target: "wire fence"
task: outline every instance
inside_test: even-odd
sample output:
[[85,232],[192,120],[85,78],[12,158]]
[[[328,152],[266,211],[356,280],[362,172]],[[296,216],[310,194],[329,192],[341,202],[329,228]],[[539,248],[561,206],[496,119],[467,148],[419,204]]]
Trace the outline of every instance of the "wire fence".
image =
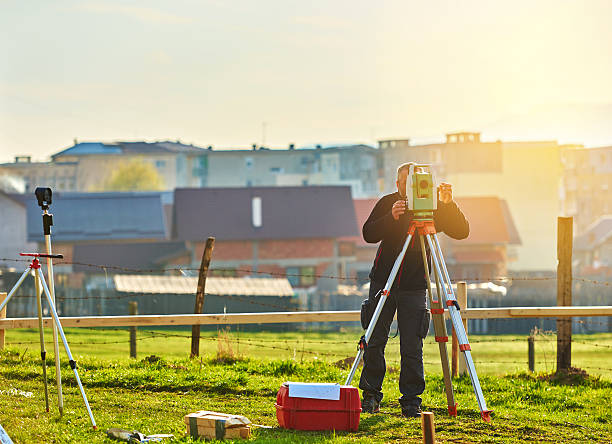
[[[345,366],[351,355],[351,351],[356,351],[358,340],[349,341],[300,339],[269,339],[237,336],[230,337],[225,330],[211,335],[199,335],[202,341],[230,343],[239,348],[250,347],[284,353],[292,357],[308,355],[314,357],[323,357]],[[541,332],[536,331],[533,336],[535,343],[539,345],[539,353],[541,364],[548,372],[556,367],[556,359],[555,348],[557,339],[553,332]],[[188,334],[144,330],[138,332],[139,337],[133,339],[138,342],[163,339],[176,339],[191,340],[192,336]],[[517,366],[525,365],[529,362],[525,353],[524,359],[478,359],[478,346],[473,351],[475,355],[474,361],[476,365],[482,365],[493,366],[503,364],[509,364]],[[69,341],[70,345],[96,346],[105,345],[129,345],[132,341],[128,338],[120,340],[94,341]],[[471,344],[502,343],[527,343],[526,338],[488,338],[470,341]],[[602,372],[612,372],[612,367],[602,367],[585,362],[578,365],[587,370],[596,370]],[[574,340],[572,341],[582,345],[608,349],[612,349],[612,345],[596,343],[591,341]],[[88,330],[100,333],[106,331],[129,333],[126,329],[94,328],[81,328],[78,330]],[[33,346],[40,344],[39,341],[18,341],[7,343],[8,346],[26,345]],[[424,348],[433,347],[437,344],[431,337],[424,341]],[[400,360],[388,359],[386,363],[392,367],[401,365]],[[424,360],[425,365],[440,365],[439,361]],[[318,350],[311,348],[316,345],[325,346],[325,350]],[[515,356],[520,353],[515,350],[506,354]],[[602,357],[601,362],[612,362]],[[332,344],[336,350],[329,349]],[[350,344],[356,348],[351,349]]]
[[[232,301],[233,305],[228,312],[236,312],[236,307],[240,307],[240,312],[263,312],[261,311],[305,312],[320,310],[359,310],[360,298],[367,298],[367,290],[361,289],[356,294],[351,307],[328,307],[319,294],[302,293],[299,298],[289,297],[272,300],[240,295],[226,294],[220,295],[208,292],[204,294],[206,301],[213,300],[218,301],[217,306],[218,311],[206,311],[210,313],[224,312]],[[67,314],[71,310],[77,310],[80,304],[86,304],[89,300],[89,305],[82,305],[81,311],[89,310],[93,315],[103,315],[111,306],[115,311],[110,315],[127,314],[126,306],[114,304],[113,301],[144,301],[168,296],[159,294],[117,292],[110,283],[107,275],[105,280],[108,291],[101,289],[73,291],[56,291],[58,310],[62,316],[82,315],[84,313]],[[185,272],[198,272],[199,268],[178,267],[162,268],[130,268],[113,265],[105,265],[56,260],[54,265],[76,265],[104,271],[106,274],[110,271],[125,273],[144,274],[174,273],[185,275]],[[541,328],[553,328],[554,319],[548,319],[529,326],[527,320],[505,319],[475,320],[468,320],[471,332],[479,334],[494,333],[507,333],[510,328],[501,328],[510,321],[516,324],[522,322],[520,329],[524,330],[537,325]],[[304,273],[290,273],[273,271],[255,270],[248,268],[217,268],[213,267],[208,270],[211,276],[228,272],[271,277],[294,277],[323,278],[344,281],[357,281],[357,277],[339,276],[328,274]],[[507,275],[476,278],[457,278],[452,281],[485,282],[497,282],[504,285],[515,283],[553,283],[557,276],[519,276]],[[594,333],[612,330],[612,318],[585,319],[575,318],[573,324],[581,333]],[[603,302],[612,299],[606,289],[612,282],[581,277],[573,277],[574,282],[604,290]],[[193,299],[193,295],[180,295],[184,310],[177,313],[192,313]],[[33,293],[30,287],[29,294],[15,294],[13,298],[26,304],[32,310]],[[475,304],[467,305],[476,308],[493,308],[501,305]],[[14,259],[0,258],[0,261],[31,262],[27,258]],[[144,313],[149,313],[145,307]],[[161,310],[156,313],[166,313]],[[175,297],[173,301],[179,300]]]
[[[95,264],[71,261],[55,260],[53,265],[58,266],[76,265],[82,267],[86,267],[101,270],[106,272],[111,271],[138,274],[148,274],[171,273],[182,274],[185,272],[194,272],[198,273],[201,269],[180,266],[174,267],[146,268],[133,268],[114,265],[102,264]],[[295,277],[318,278],[349,281],[356,281],[360,279],[356,276],[349,276],[333,275],[314,273],[292,273],[273,271],[255,270],[251,268],[237,268],[211,267],[207,270],[212,274],[219,273],[229,273],[285,277]],[[473,276],[455,277],[450,280],[454,283],[463,281],[476,282],[501,282],[524,281],[555,281],[557,276],[528,276],[496,275],[487,277],[477,277]],[[609,287],[612,286],[612,281],[596,280],[577,276],[573,276],[574,281]],[[22,259],[0,258],[0,262],[13,262],[30,263],[31,259]]]

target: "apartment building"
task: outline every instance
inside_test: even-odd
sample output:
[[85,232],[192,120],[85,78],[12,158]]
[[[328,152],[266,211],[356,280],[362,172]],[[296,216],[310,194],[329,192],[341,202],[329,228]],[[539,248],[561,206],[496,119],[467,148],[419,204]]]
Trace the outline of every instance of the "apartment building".
[[607,215],[612,215],[612,200],[610,196],[612,189],[612,146],[595,148],[573,147],[569,146],[564,148],[562,152],[563,174],[563,184],[562,188],[563,200],[563,211],[566,216],[572,216],[575,235],[582,235],[599,219]]

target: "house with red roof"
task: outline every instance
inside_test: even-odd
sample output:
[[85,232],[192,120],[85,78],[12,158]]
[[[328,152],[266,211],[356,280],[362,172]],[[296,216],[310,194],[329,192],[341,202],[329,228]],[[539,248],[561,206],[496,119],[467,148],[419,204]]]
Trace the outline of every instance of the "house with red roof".
[[485,196],[481,197],[459,197],[454,199],[470,223],[470,235],[464,240],[455,240],[441,235],[441,241],[449,272],[454,280],[472,280],[487,281],[507,275],[507,263],[517,259],[515,247],[521,244],[521,239],[518,232],[506,201],[494,196]]
[[184,262],[198,268],[208,236],[216,237],[212,258],[214,265],[211,275],[239,276],[248,275],[258,276],[287,277],[293,287],[310,287],[316,285],[333,291],[338,283],[338,279],[322,279],[318,276],[339,276],[354,259],[352,243],[344,241],[348,237],[357,237],[358,233],[350,186],[289,186],[283,187],[211,188],[192,188],[176,189],[174,195],[173,241],[184,242],[191,256],[183,258]]

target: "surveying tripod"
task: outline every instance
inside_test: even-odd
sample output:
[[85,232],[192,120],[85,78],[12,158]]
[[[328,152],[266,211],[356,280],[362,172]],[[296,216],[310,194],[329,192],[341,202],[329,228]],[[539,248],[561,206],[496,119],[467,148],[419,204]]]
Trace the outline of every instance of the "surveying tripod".
[[[402,250],[396,259],[386,283],[380,294],[380,298],[364,336],[360,339],[358,353],[344,385],[350,385],[363,356],[401,265],[407,250],[416,232],[419,238],[428,290],[429,301],[434,324],[435,339],[439,346],[449,415],[457,417],[457,405],[455,401],[446,346],[448,339],[444,317],[444,307],[447,307],[459,344],[459,349],[463,354],[483,421],[491,422],[491,411],[487,408],[471,354],[471,349],[460,313],[460,307],[456,299],[437,236],[433,218],[433,211],[436,207],[437,200],[431,203],[434,187],[429,173],[429,178],[419,178],[411,166],[407,188],[407,197],[414,190],[414,199],[408,199],[408,209],[415,209]],[[432,291],[425,241],[429,248],[436,284],[436,296]],[[430,202],[428,206],[418,208],[417,200],[425,200],[420,193],[424,193],[429,190],[427,197]]]
[[[8,294],[7,298],[0,305],[0,311],[5,307],[29,274],[34,271],[35,285],[35,296],[37,300],[38,318],[41,353],[43,375],[45,390],[46,411],[49,412],[49,403],[46,364],[46,353],[44,339],[42,311],[42,300],[41,287],[47,299],[54,323],[57,327],[67,354],[69,359],[70,366],[74,373],[76,381],[83,399],[94,429],[97,429],[95,421],[77,371],[76,361],[74,360],[72,355],[57,313],[57,311],[49,290],[44,278],[38,258],[45,258],[49,259],[56,258],[62,259],[64,255],[56,254],[28,253],[20,253],[21,256],[28,256],[33,257],[31,263]],[[59,362],[59,357],[56,353],[55,358],[56,362]]]

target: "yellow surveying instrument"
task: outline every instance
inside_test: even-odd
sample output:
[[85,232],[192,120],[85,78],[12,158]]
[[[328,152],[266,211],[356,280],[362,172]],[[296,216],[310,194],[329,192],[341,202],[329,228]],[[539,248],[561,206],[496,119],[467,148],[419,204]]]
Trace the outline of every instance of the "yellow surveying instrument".
[[[395,261],[364,336],[360,339],[358,352],[345,383],[350,385],[376,325],[409,245],[416,231],[419,238],[428,289],[428,297],[434,325],[435,339],[439,347],[449,414],[457,417],[457,405],[455,401],[446,346],[448,339],[444,317],[444,309],[448,309],[450,317],[457,336],[460,350],[463,354],[481,414],[482,419],[487,422],[491,422],[491,411],[487,408],[471,354],[471,349],[460,313],[460,307],[455,296],[434,225],[433,212],[437,207],[437,190],[430,165],[410,164],[406,185],[406,210],[413,212],[404,246]],[[427,257],[425,241],[430,252],[432,267],[437,291],[433,294]]]

